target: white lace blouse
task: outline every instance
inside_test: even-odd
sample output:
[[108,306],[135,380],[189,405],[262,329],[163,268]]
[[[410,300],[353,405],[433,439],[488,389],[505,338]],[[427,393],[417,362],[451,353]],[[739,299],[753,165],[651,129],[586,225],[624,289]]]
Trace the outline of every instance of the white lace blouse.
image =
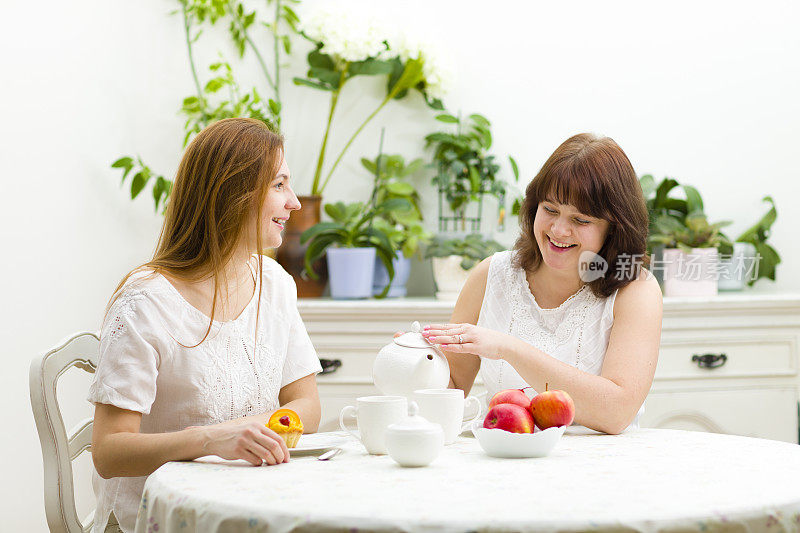
[[[524,269],[513,267],[514,250],[495,253],[491,260],[478,325],[514,336],[538,348],[548,355],[590,374],[600,375],[613,321],[613,310],[617,291],[607,298],[597,298],[586,284],[557,308],[547,309],[539,306],[530,290]],[[529,386],[511,365],[505,361],[482,358],[480,373],[490,397],[500,390]],[[639,419],[644,410],[643,404],[632,423],[627,429],[639,428]],[[585,428],[578,426],[579,431]]]
[[[99,364],[87,398],[90,402],[107,404],[142,413],[141,433],[158,433],[182,430],[189,426],[208,425],[279,408],[279,389],[298,379],[321,371],[320,362],[296,307],[297,294],[294,280],[272,259],[264,257],[257,344],[255,334],[258,288],[239,317],[226,322],[215,321],[207,339],[196,348],[185,348],[201,341],[208,326],[208,317],[187,302],[168,280],[160,274],[145,280],[147,272],[133,275],[107,314],[101,330]],[[112,509],[123,531],[133,531],[146,477],[101,479],[95,471],[93,481],[98,503],[93,531],[102,532]]]

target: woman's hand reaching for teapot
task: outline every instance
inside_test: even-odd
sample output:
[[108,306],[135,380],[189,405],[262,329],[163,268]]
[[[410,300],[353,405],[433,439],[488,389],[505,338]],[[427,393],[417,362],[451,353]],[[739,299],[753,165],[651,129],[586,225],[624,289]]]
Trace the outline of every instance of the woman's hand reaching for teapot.
[[433,324],[423,327],[422,336],[431,343],[439,345],[442,350],[457,353],[469,353],[491,359],[502,359],[502,354],[506,345],[511,341],[511,337],[500,332],[467,323],[461,324]]

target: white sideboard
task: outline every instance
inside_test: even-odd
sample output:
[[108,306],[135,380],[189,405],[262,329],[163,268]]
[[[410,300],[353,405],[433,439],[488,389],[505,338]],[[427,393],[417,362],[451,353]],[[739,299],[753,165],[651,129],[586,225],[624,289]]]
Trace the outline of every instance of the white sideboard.
[[[664,313],[660,355],[653,385],[645,404],[642,426],[720,432],[798,443],[798,395],[800,391],[800,294],[743,293],[722,294],[713,298],[664,298]],[[340,360],[341,365],[331,373],[318,376],[322,410],[321,431],[338,428],[338,412],[359,396],[379,393],[372,383],[372,365],[378,350],[390,341],[395,331],[408,329],[414,319],[424,324],[448,322],[454,303],[425,298],[341,301],[326,299],[300,299],[298,307],[321,359]],[[478,379],[471,394],[481,395],[483,387]]]

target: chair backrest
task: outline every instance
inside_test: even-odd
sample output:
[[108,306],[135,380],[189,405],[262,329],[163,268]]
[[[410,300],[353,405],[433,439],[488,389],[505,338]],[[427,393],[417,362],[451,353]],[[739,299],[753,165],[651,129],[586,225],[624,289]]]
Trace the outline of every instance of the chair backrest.
[[56,393],[58,379],[65,371],[74,366],[91,373],[95,371],[99,356],[99,336],[94,332],[81,332],[73,335],[54,348],[32,361],[30,369],[30,394],[32,408],[42,448],[44,471],[44,494],[47,522],[51,532],[82,533],[90,530],[93,521],[90,517],[84,524],[78,516],[75,503],[73,480],[72,461],[91,446],[93,419],[88,418],[81,421],[68,433],[64,425]]

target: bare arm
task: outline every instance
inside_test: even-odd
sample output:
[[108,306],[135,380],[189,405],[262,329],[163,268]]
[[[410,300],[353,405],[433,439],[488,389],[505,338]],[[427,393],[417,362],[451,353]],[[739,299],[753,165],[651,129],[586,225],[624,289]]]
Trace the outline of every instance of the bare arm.
[[233,424],[229,423],[192,427],[176,432],[151,434],[140,433],[141,413],[106,404],[95,404],[92,446],[92,457],[97,472],[102,478],[148,475],[168,461],[189,460],[208,455],[217,455],[226,459],[244,459],[254,465],[275,464],[288,461],[289,455],[285,444],[281,438],[271,430],[255,422]]
[[[572,397],[576,406],[575,422],[598,431],[613,434],[623,431],[632,421],[650,389],[657,361],[661,333],[662,301],[660,288],[655,280],[643,277],[620,290],[615,301],[614,320],[601,374],[596,376],[577,369],[546,354],[539,349],[515,337],[482,328],[467,327],[454,323],[438,329],[433,333],[445,336],[430,341],[448,343],[443,347],[444,351],[459,353],[463,351],[477,352],[485,357],[507,360],[527,383],[539,392],[544,391],[546,382],[550,389],[566,390]],[[463,334],[464,344],[450,344],[454,334]]]
[[[460,293],[451,317],[451,323],[462,323],[477,324],[485,292],[491,257],[485,259],[472,271]],[[443,351],[449,363],[451,376],[449,387],[461,389],[468,395],[480,368],[480,356],[468,352],[457,353]]]
[[313,433],[318,430],[321,416],[321,410],[315,374],[310,374],[284,386],[279,393],[279,400],[282,407],[291,409],[298,413],[303,423],[304,429],[304,433]]

